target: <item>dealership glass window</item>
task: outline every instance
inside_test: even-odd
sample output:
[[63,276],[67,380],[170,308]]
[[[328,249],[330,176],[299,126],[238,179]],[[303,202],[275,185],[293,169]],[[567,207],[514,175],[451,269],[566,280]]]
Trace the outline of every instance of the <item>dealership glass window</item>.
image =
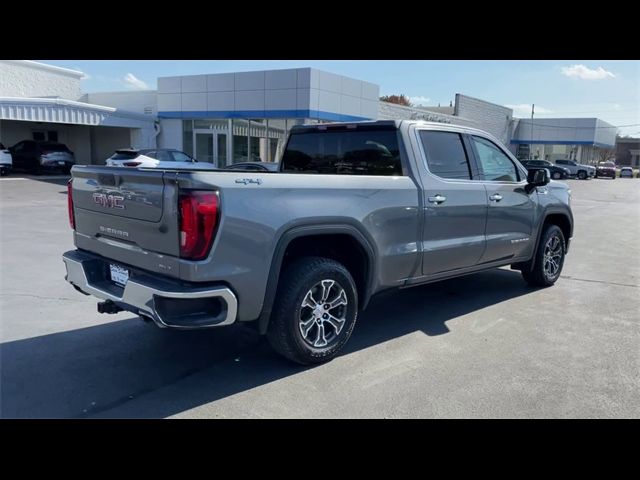
[[193,157],[194,156],[193,141],[193,120],[183,120],[183,151],[187,154]]
[[248,157],[248,121],[243,119],[233,119],[232,124],[233,133],[232,138],[232,159],[231,163],[246,162]]
[[[289,131],[295,124],[314,123],[312,119],[231,119],[193,119],[191,120],[183,120],[183,151],[188,154],[197,158],[193,142],[193,135],[194,129],[199,135],[204,133],[203,130],[208,130],[212,135],[217,133],[218,157],[219,166],[241,162],[254,161],[277,161],[281,158]],[[230,158],[226,158],[226,143],[230,143],[229,147]],[[204,153],[204,138],[198,140]],[[205,157],[211,153],[207,150]]]
[[273,162],[277,161],[277,156],[278,144],[279,140],[276,138],[270,138],[269,141],[269,149],[268,160],[269,162]]
[[445,179],[452,179],[467,180],[471,179],[471,171],[467,157],[460,134],[453,132],[421,130],[419,134],[426,154],[428,168],[431,173]]
[[34,141],[45,141],[46,139],[46,135],[44,131],[33,131],[32,136]]

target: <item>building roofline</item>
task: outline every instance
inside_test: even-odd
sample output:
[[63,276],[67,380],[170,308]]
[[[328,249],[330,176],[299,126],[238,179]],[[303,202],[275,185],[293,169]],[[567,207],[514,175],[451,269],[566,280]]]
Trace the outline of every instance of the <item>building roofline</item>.
[[19,65],[25,66],[31,68],[36,68],[41,70],[45,70],[57,73],[76,77],[80,79],[85,76],[84,72],[42,63],[29,60],[2,60],[5,62],[13,63]]
[[144,93],[148,93],[157,94],[159,90],[155,89],[145,89],[143,90],[126,90],[106,91],[102,91],[83,92],[83,95],[102,94],[127,94]]
[[58,98],[42,98],[20,97],[0,97],[0,104],[31,105],[56,105],[80,108],[96,111],[115,116],[151,122],[156,119],[147,115],[118,109],[113,107],[109,107],[90,103],[81,102]]

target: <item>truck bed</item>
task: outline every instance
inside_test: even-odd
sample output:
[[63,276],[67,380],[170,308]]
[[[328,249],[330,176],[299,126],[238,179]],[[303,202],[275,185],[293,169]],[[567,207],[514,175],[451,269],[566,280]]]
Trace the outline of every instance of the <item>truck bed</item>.
[[[254,299],[262,299],[272,259],[279,239],[286,230],[307,225],[353,225],[382,254],[375,256],[383,263],[377,271],[386,273],[375,279],[378,285],[395,286],[414,271],[418,261],[417,251],[419,200],[418,189],[411,177],[303,174],[230,171],[195,171],[142,169],[90,166],[75,166],[73,170],[72,189],[75,219],[74,241],[77,248],[130,267],[186,282],[213,282],[232,283],[238,292],[253,292]],[[181,192],[192,190],[217,191],[220,199],[220,215],[215,238],[206,259],[196,261],[181,258],[178,199]],[[245,298],[239,305],[238,318],[254,319],[259,314],[262,301]]]

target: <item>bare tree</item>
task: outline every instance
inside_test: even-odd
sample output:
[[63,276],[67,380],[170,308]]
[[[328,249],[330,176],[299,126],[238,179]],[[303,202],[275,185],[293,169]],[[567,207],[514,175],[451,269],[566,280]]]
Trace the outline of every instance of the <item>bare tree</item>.
[[403,94],[398,95],[389,95],[381,96],[379,100],[386,102],[401,105],[410,107],[412,105],[408,97]]
[[613,148],[598,148],[598,150],[597,154],[600,162],[608,161],[615,157],[615,149]]

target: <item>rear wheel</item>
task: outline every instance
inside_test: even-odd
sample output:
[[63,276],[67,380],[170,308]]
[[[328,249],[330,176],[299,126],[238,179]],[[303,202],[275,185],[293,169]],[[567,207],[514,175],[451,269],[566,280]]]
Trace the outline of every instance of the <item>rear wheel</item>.
[[564,262],[565,252],[565,240],[561,229],[557,225],[547,224],[544,228],[533,262],[533,266],[529,270],[528,265],[523,268],[521,272],[526,282],[533,286],[546,287],[553,285],[560,276]]
[[277,352],[289,359],[300,364],[311,364],[325,362],[335,357],[349,339],[356,323],[358,306],[357,290],[352,276],[343,265],[331,259],[320,257],[303,257],[287,267],[279,283],[273,313],[267,333],[268,341]]

